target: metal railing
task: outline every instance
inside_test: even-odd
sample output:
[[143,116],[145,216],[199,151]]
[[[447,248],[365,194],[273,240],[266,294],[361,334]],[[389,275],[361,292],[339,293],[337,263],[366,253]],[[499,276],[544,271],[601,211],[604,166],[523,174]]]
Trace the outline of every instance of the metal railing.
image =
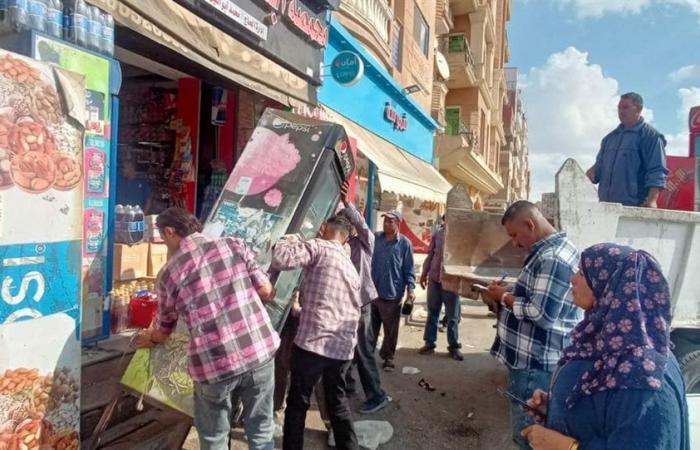
[[[441,52],[446,55],[452,55],[462,53],[464,54],[465,63],[474,68],[475,62],[474,57],[469,43],[467,35],[463,33],[464,34],[452,34],[442,37],[439,41],[439,47]],[[463,40],[459,40],[459,36],[463,38]],[[452,45],[450,45],[451,39],[452,36]]]
[[385,43],[389,43],[389,26],[393,17],[392,9],[389,5],[387,0],[341,0],[340,5],[340,9],[345,11],[352,17],[360,20],[370,25]]

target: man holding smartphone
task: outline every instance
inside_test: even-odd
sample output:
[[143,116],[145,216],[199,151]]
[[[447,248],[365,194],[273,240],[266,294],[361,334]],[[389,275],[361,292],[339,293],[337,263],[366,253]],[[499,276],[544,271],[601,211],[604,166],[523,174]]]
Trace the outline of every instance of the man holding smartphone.
[[[569,333],[582,318],[582,311],[573,304],[569,282],[579,262],[579,253],[564,232],[558,232],[546,219],[535,205],[527,201],[518,201],[511,205],[502,217],[502,223],[515,246],[528,249],[529,254],[514,287],[510,290],[500,281],[494,281],[483,294],[488,302],[499,303],[497,335],[490,353],[509,368],[509,393],[521,399],[529,399],[537,388],[547,390],[553,372],[564,348],[569,344]],[[513,439],[522,450],[530,449],[529,443],[520,434],[521,430],[533,423],[532,418],[527,415],[517,403],[512,402],[511,411],[512,433]]]

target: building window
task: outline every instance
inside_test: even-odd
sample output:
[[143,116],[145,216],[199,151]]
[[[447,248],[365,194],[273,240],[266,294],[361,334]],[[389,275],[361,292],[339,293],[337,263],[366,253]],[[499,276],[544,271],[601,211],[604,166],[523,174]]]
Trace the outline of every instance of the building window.
[[414,37],[418,45],[426,56],[428,55],[429,51],[429,34],[430,34],[428,25],[417,4],[415,5],[414,26]]
[[398,22],[394,22],[392,29],[391,46],[391,58],[392,64],[396,69],[400,70],[401,63],[402,57],[402,45],[401,41],[402,33],[402,27]]
[[445,130],[445,134],[454,136],[459,134],[460,128],[460,107],[446,107],[445,114],[445,119],[446,125]]
[[464,52],[466,48],[466,38],[464,34],[455,34],[449,36],[448,41],[448,53],[455,53]]

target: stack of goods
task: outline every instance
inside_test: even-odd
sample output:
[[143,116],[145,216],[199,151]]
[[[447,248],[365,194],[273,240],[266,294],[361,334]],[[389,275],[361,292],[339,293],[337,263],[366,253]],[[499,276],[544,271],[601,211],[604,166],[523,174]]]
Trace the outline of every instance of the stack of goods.
[[134,327],[145,327],[149,326],[155,312],[157,305],[155,286],[155,280],[151,279],[138,279],[124,282],[116,282],[113,290],[111,294],[112,302],[112,333],[119,333]]
[[119,161],[131,160],[136,162],[136,176],[148,179],[152,188],[152,210],[161,211],[171,205],[168,189],[168,169],[172,163],[173,156],[175,152],[175,132],[172,125],[176,104],[176,90],[157,88],[132,87],[123,89],[121,93],[119,139]]
[[24,0],[20,1],[0,2],[0,33],[11,33],[29,29],[45,33],[53,38],[65,40],[90,50],[110,56],[114,54],[114,21],[112,15],[90,5],[84,0]]

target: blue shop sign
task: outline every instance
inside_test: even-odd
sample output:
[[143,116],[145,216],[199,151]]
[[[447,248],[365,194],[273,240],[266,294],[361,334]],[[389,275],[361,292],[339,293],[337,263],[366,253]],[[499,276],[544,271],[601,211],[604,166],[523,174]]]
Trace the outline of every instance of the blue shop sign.
[[364,73],[364,64],[360,56],[356,53],[349,51],[343,51],[338,53],[332,61],[331,66],[331,75],[335,81],[344,86],[351,86],[357,83],[362,77]]

